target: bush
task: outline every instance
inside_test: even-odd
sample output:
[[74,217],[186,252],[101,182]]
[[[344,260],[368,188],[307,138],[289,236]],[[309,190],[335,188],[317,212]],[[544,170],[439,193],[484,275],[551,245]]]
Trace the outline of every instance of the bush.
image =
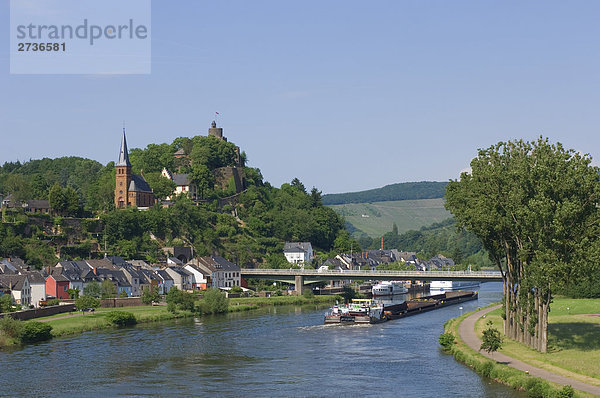
[[52,326],[38,321],[30,321],[23,324],[20,337],[22,342],[29,343],[43,341],[51,339],[52,337],[51,330],[52,332]]
[[314,297],[314,293],[313,293],[312,289],[306,289],[305,291],[304,289],[303,295],[304,297],[309,299]]
[[47,306],[53,306],[58,305],[60,304],[60,300],[56,298],[55,299],[51,299],[47,301]]
[[452,347],[455,343],[455,336],[451,333],[444,333],[439,336],[438,341],[445,351],[450,351]]
[[536,377],[528,380],[526,384],[526,388],[528,397],[533,398],[542,398],[550,396],[550,387],[548,383],[542,379]]
[[239,286],[233,286],[230,290],[230,292],[235,293],[242,293],[243,291],[243,289]]
[[199,311],[204,314],[211,314],[224,313],[228,311],[229,302],[225,294],[218,289],[209,289],[205,292],[202,300],[199,306]]
[[557,392],[556,397],[559,398],[570,398],[574,397],[575,393],[575,392],[572,386],[568,385],[564,385],[562,389]]
[[6,317],[0,318],[0,332],[7,336],[11,338],[19,338],[21,333],[22,325],[22,321],[16,320],[9,316],[4,316]]
[[486,377],[490,378],[495,365],[494,364],[492,361],[485,361],[481,366],[480,373],[485,377]]
[[129,326],[137,324],[137,319],[133,313],[124,311],[109,311],[106,316],[107,320],[111,323],[118,326]]

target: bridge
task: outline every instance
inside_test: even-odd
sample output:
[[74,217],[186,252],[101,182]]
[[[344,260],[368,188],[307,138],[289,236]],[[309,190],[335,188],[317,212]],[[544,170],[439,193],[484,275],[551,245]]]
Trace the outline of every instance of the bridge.
[[407,271],[385,270],[328,270],[320,271],[312,269],[241,269],[241,277],[248,278],[264,279],[290,282],[294,282],[296,291],[301,295],[303,285],[313,283],[334,280],[400,280],[423,281],[441,280],[442,281],[477,281],[481,282],[502,281],[502,274],[498,271],[475,272],[465,271]]

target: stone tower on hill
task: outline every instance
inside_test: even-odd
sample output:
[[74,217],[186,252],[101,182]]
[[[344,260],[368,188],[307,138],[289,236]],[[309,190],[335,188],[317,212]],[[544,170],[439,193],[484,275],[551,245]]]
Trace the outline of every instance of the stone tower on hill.
[[125,131],[123,128],[123,133],[119,157],[116,167],[115,208],[123,208],[131,206],[140,207],[149,207],[155,204],[155,200],[154,195],[152,190],[142,175],[138,175],[132,174],[132,167],[129,159]]
[[215,136],[215,137],[225,141],[227,141],[227,138],[223,136],[223,129],[221,128],[217,128],[216,125],[216,121],[212,121],[211,127],[209,128],[208,133],[209,136]]

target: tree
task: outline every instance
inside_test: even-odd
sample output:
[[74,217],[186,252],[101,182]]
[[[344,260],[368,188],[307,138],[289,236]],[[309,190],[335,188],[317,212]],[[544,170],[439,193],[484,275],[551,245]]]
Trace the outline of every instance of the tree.
[[225,293],[221,292],[219,289],[211,288],[204,293],[203,298],[201,304],[201,309],[203,313],[212,314],[223,313],[227,312],[228,308],[228,300],[226,297]]
[[155,172],[157,173],[145,173],[145,178],[149,184],[153,191],[155,196],[159,199],[164,199],[167,197],[172,196],[176,188],[176,183],[170,179],[165,177],[161,173]]
[[67,199],[63,190],[59,184],[55,183],[49,190],[48,198],[50,207],[59,214],[65,215],[64,214],[67,207]]
[[214,176],[208,167],[204,164],[194,164],[192,167],[192,171],[190,174],[191,179],[196,185],[200,195],[200,198],[204,198],[206,193],[214,188]]
[[69,294],[69,298],[72,299],[77,299],[79,296],[80,292],[81,291],[77,288],[73,289],[68,289],[67,292]]
[[100,298],[102,295],[102,289],[100,284],[96,281],[92,281],[87,284],[83,291],[84,295],[85,296],[89,296],[95,298]]
[[[550,144],[548,139],[540,138],[535,142],[517,141],[501,142],[486,149],[479,150],[478,156],[471,163],[471,173],[462,173],[459,180],[451,181],[446,188],[446,207],[454,214],[459,227],[464,227],[480,238],[483,245],[502,274],[504,285],[504,334],[542,352],[547,351],[547,330],[549,306],[552,298],[552,291],[575,280],[581,269],[586,271],[597,262],[585,260],[598,256],[597,238],[599,214],[597,206],[600,196],[597,167],[591,166],[591,157],[564,148],[561,144]],[[590,256],[589,248],[595,249]]]
[[101,298],[105,299],[108,298],[114,298],[117,294],[117,287],[109,280],[103,280],[100,286],[101,288]]
[[492,326],[492,321],[488,320],[486,324],[487,328],[483,332],[482,339],[482,343],[479,350],[484,350],[490,353],[494,352],[501,348],[503,341],[500,331]]
[[143,289],[141,299],[144,304],[151,304],[154,302],[159,302],[160,300],[160,296],[158,292],[153,286]]
[[0,297],[0,313],[10,312],[13,310],[12,299],[11,294],[5,294],[1,296]]
[[94,309],[99,307],[100,303],[100,299],[93,297],[84,295],[76,299],[75,304],[76,308],[81,311],[83,311],[87,309],[92,308]]

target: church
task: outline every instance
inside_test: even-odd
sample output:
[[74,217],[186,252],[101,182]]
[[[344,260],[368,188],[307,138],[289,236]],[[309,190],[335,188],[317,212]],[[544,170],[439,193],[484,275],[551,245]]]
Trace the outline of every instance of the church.
[[125,133],[123,128],[123,133],[120,151],[119,159],[116,165],[115,205],[116,208],[135,207],[142,208],[146,208],[154,205],[155,199],[153,192],[149,185],[142,175],[132,174],[132,167],[129,159]]

